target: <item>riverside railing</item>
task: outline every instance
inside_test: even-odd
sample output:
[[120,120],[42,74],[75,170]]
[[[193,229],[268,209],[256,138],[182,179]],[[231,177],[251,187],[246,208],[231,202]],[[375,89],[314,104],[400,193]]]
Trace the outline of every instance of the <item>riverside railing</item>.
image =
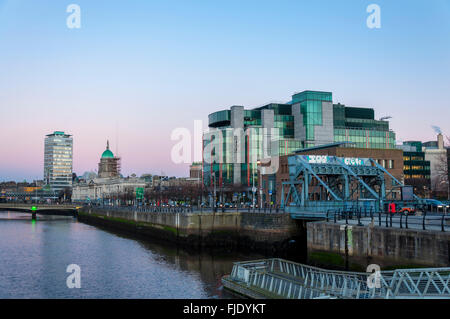
[[346,210],[328,211],[326,217],[326,221],[332,221],[335,223],[342,223],[361,226],[366,226],[370,224],[381,227],[387,227],[411,229],[433,230],[445,232],[450,230],[450,215],[445,213],[430,213],[425,211],[420,215],[413,215],[409,213],[402,213],[376,212],[372,210],[364,211],[360,209],[354,210]]
[[275,259],[262,260],[235,263],[229,279],[244,286],[249,289],[262,294],[270,298],[305,299],[324,298],[349,298],[354,299],[393,298],[450,298],[450,268],[404,269],[392,271],[383,271],[375,273],[364,273],[336,271],[323,269],[275,258]]
[[236,212],[261,213],[284,213],[278,206],[274,206],[262,208],[237,207],[227,208],[223,207],[211,208],[207,208],[195,206],[183,207],[185,206],[154,206],[150,205],[132,206],[101,205],[85,205],[83,206],[94,210],[99,209],[107,209],[111,211],[125,211],[155,213],[196,213],[231,212],[229,213]]

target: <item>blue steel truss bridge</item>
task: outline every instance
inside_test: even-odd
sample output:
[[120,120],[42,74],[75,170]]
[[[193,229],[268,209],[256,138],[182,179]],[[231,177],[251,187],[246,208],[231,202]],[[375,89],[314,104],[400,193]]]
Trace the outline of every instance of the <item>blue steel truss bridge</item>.
[[[325,219],[329,211],[339,211],[357,210],[367,212],[376,212],[383,211],[386,203],[395,201],[405,203],[394,196],[400,193],[408,197],[407,201],[409,205],[419,204],[422,200],[412,193],[412,189],[404,185],[373,159],[365,158],[342,158],[333,156],[307,155],[295,155],[288,158],[289,172],[289,181],[282,183],[281,198],[281,207],[290,214],[293,219],[303,219],[312,220]],[[390,177],[389,187],[386,187],[386,176]]]

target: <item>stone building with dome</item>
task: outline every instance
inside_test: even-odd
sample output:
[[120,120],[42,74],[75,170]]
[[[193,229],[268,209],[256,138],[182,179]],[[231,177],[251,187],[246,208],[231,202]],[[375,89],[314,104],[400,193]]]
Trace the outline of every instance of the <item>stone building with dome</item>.
[[98,174],[99,178],[115,178],[120,176],[120,158],[114,156],[112,152],[109,147],[109,141],[107,141],[107,146],[101,157],[100,162],[98,166]]
[[87,178],[74,185],[72,193],[72,201],[77,202],[102,202],[105,204],[119,204],[123,199],[123,195],[127,194],[132,197],[136,195],[136,188],[144,188],[148,185],[144,180],[133,176],[125,178],[122,178],[120,174],[120,158],[115,156],[110,149],[108,140],[105,152],[103,152],[98,165],[98,177],[93,174],[93,178]]
[[98,167],[98,176],[94,173],[86,173],[78,182],[74,183],[72,193],[72,201],[78,203],[100,203],[106,205],[129,205],[136,202],[138,190],[142,193],[142,189],[158,187],[180,187],[190,185],[199,185],[200,178],[179,178],[146,174],[138,177],[134,174],[128,177],[122,177],[120,173],[121,160],[111,152],[108,140],[106,150],[102,153]]

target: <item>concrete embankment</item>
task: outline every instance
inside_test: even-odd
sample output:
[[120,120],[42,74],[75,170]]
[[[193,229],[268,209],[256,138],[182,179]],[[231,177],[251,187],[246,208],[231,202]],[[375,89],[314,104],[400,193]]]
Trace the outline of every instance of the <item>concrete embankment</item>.
[[450,233],[436,231],[378,227],[349,226],[324,222],[307,223],[307,247],[309,263],[324,266],[334,265],[339,268],[365,271],[367,266],[371,264],[378,264],[384,269],[430,267],[450,267]]
[[197,213],[147,212],[85,207],[79,210],[78,220],[86,223],[127,232],[141,237],[150,238],[195,249],[210,248],[228,250],[250,251],[273,257],[281,257],[327,268],[366,271],[368,264],[379,264],[383,270],[401,268],[432,267],[450,267],[450,232],[428,231],[395,228],[350,226],[324,222],[309,222],[294,220],[287,213],[260,213],[238,212]]
[[174,243],[195,248],[213,248],[249,250],[271,256],[284,256],[295,255],[297,260],[302,255],[306,256],[306,236],[304,227],[290,218],[289,214],[279,213],[257,213],[241,212],[191,213],[155,212],[143,212],[124,210],[112,210],[86,207],[81,209],[78,216],[79,220],[89,224],[108,227],[133,233],[138,235]]

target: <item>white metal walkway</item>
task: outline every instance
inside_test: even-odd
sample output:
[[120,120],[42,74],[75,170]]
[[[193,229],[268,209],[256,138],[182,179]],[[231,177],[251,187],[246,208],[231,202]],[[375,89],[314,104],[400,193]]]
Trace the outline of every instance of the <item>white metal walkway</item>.
[[227,280],[239,285],[247,289],[271,298],[302,299],[335,298],[368,299],[440,298],[450,298],[450,268],[401,269],[393,271],[384,271],[373,273],[344,272],[323,269],[275,258],[271,259],[235,263],[231,275],[224,282],[225,287]]

